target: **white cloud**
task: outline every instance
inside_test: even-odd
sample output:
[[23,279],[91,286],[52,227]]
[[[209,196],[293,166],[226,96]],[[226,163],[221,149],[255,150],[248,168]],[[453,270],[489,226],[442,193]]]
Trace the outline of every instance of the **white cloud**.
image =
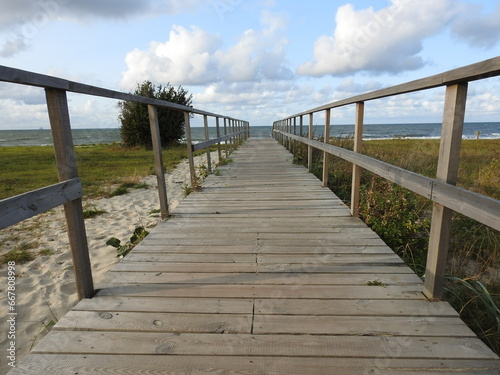
[[128,89],[134,88],[136,84],[148,79],[154,82],[188,85],[201,85],[217,82],[235,82],[288,79],[293,76],[292,71],[287,67],[285,58],[287,42],[286,38],[280,35],[280,31],[285,27],[286,23],[282,17],[265,12],[262,16],[263,30],[250,29],[245,31],[234,45],[223,50],[221,37],[207,32],[197,27],[193,27],[189,30],[181,26],[174,26],[166,42],[152,42],[148,50],[135,50],[128,53],[125,60],[129,70],[123,74],[121,86]]
[[489,48],[494,47],[499,41],[498,35],[500,34],[500,3],[497,2],[495,12],[486,15],[481,12],[481,8],[470,5],[463,6],[462,14],[463,16],[456,19],[452,27],[452,34],[459,39],[463,40],[472,47]]
[[26,49],[29,44],[29,40],[35,37],[39,30],[55,20],[87,21],[95,18],[114,19],[127,19],[140,16],[155,16],[163,14],[173,14],[188,10],[196,9],[198,5],[205,3],[208,0],[144,0],[140,1],[134,0],[82,0],[2,0],[2,6],[0,14],[0,32],[7,32],[7,40],[0,48],[0,57],[10,57]]
[[343,75],[359,71],[382,72],[398,72],[417,69],[423,66],[424,62],[418,55],[423,48],[422,41],[441,30],[452,20],[456,13],[453,0],[392,0],[392,4],[386,8],[376,11],[372,8],[357,10],[350,4],[339,7],[335,16],[336,26],[333,36],[321,36],[316,42],[314,48],[315,61],[310,61],[298,67],[297,72],[302,75],[321,76],[329,74]]

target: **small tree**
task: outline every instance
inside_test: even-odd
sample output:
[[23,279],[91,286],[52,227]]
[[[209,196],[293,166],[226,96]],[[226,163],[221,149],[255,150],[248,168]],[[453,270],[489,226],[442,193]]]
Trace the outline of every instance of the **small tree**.
[[[152,144],[148,110],[148,106],[145,104],[134,102],[123,101],[118,103],[120,110],[119,119],[122,125],[120,129],[122,141],[126,147],[144,146],[150,148]],[[184,115],[182,111],[169,109],[164,107],[157,107],[161,141],[163,146],[178,143],[184,136]],[[138,85],[134,93],[136,95],[163,100],[186,106],[191,106],[192,98],[185,89],[180,86],[176,89],[168,83],[166,87],[159,86],[157,87],[148,80]]]

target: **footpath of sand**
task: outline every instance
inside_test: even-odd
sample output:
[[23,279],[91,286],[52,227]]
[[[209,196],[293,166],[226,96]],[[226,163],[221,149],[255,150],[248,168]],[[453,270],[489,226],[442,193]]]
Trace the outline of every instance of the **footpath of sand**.
[[[59,319],[77,303],[77,298],[71,256],[68,243],[63,210],[61,207],[0,231],[0,254],[8,252],[17,244],[24,242],[38,242],[38,247],[30,250],[35,254],[44,249],[50,249],[53,254],[44,256],[38,255],[29,263],[16,265],[16,350],[16,361],[20,360],[49,330],[51,325]],[[100,283],[103,277],[119,260],[116,256],[116,249],[105,244],[109,238],[115,237],[126,243],[136,227],[142,226],[149,231],[160,222],[159,214],[151,214],[151,211],[159,209],[156,176],[148,176],[143,180],[150,188],[134,190],[127,194],[107,199],[86,200],[83,206],[92,206],[107,213],[85,221],[89,246],[94,284]],[[0,373],[5,373],[12,368],[8,366],[7,354],[9,346],[8,331],[9,327],[7,313],[7,265],[0,265],[0,272],[0,357]],[[184,160],[171,172],[167,174],[167,192],[170,209],[175,208],[184,197],[183,186],[188,185],[190,180],[188,160]],[[206,164],[206,155],[195,157],[195,165]],[[212,165],[218,162],[217,153],[211,153]]]

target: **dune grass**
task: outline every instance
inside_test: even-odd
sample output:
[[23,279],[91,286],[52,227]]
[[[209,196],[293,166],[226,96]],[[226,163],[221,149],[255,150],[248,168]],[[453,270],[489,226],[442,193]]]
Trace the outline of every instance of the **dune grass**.
[[[102,145],[80,146],[75,147],[79,174],[82,179],[85,197],[92,197],[106,196],[113,185],[119,186],[130,181],[124,181],[132,177],[136,180],[148,175],[154,174],[154,159],[152,150],[140,149],[127,149],[118,144]],[[56,183],[58,182],[56,162],[52,146],[38,146],[36,147],[0,147],[0,162],[2,166],[0,170],[0,199],[6,198]],[[171,170],[183,159],[187,157],[186,145],[176,146],[163,150],[164,166],[167,171]]]

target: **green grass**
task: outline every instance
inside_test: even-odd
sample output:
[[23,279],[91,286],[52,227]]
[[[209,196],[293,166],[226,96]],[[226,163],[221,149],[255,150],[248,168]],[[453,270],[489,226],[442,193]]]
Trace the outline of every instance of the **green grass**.
[[107,213],[106,211],[97,209],[96,207],[88,207],[90,208],[85,208],[83,211],[84,218],[87,219],[93,218],[103,214]]
[[[130,176],[144,177],[154,173],[154,159],[152,150],[140,149],[127,149],[118,144],[111,145],[97,145],[76,147],[77,165],[84,189],[85,197],[101,197],[109,194],[109,185],[120,184],[123,177]],[[0,170],[0,199],[6,198],[50,185],[58,182],[57,170],[53,148],[49,146],[40,146],[36,147],[0,147],[0,162],[2,166]],[[187,150],[184,144],[176,147],[172,147],[163,151],[164,166],[166,171],[172,170],[181,160],[187,157]]]
[[30,251],[38,246],[38,243],[34,242],[23,242],[12,250],[8,252],[1,257],[0,264],[5,264],[9,262],[13,261],[17,264],[27,263],[35,258],[34,254]]

